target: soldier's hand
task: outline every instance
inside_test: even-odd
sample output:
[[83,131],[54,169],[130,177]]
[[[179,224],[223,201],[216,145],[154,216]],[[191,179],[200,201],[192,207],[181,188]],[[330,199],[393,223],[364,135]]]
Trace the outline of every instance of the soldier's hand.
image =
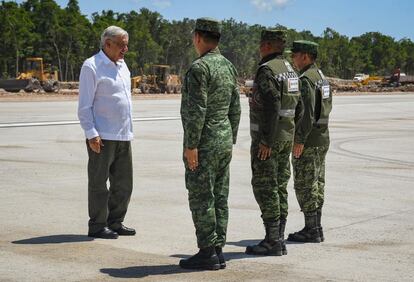
[[88,143],[92,151],[99,154],[101,150],[101,147],[105,146],[104,145],[100,137],[98,136],[93,138],[92,138],[88,140]]
[[198,161],[198,150],[197,148],[193,149],[186,148],[184,152],[184,157],[186,158],[188,167],[192,171],[196,170],[199,164]]
[[269,147],[261,143],[259,144],[259,148],[257,156],[260,160],[265,160],[270,157],[271,153],[271,147]]
[[293,156],[296,158],[300,158],[303,152],[304,146],[304,144],[299,144],[295,143],[293,147]]

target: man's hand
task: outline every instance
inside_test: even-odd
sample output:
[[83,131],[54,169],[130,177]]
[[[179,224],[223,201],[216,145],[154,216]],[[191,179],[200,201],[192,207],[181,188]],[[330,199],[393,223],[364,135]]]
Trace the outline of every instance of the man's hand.
[[184,152],[184,157],[186,158],[188,167],[191,171],[195,171],[197,168],[199,164],[198,161],[198,150],[197,148],[193,149],[186,148]]
[[271,147],[268,147],[268,146],[261,143],[259,144],[259,148],[257,156],[260,160],[265,160],[270,157],[271,153]]
[[296,158],[300,158],[303,152],[304,146],[304,144],[299,144],[295,143],[293,147],[293,156]]
[[100,137],[98,136],[88,140],[88,143],[92,151],[99,154],[101,151],[101,147],[105,146],[104,145]]

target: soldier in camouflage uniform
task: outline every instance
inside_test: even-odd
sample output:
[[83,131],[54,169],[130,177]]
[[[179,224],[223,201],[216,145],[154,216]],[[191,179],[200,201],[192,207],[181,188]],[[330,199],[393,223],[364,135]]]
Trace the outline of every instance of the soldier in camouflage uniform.
[[258,244],[246,247],[246,253],[254,255],[278,255],[287,254],[286,246],[284,240],[284,232],[288,210],[288,201],[287,186],[290,175],[290,163],[289,159],[293,144],[294,130],[294,119],[297,106],[300,98],[299,81],[297,75],[288,61],[284,59],[283,55],[286,39],[285,30],[263,30],[261,34],[260,50],[261,60],[256,74],[252,96],[249,100],[250,110],[250,132],[252,140],[251,148],[252,185],[255,198],[260,208],[266,232],[265,239]]
[[321,222],[322,207],[324,202],[325,170],[325,158],[330,144],[328,125],[329,117],[332,107],[332,93],[328,82],[322,72],[314,63],[317,56],[317,43],[301,40],[293,42],[292,55],[293,61],[300,73],[301,87],[301,96],[304,109],[304,114],[296,128],[292,162],[293,166],[294,184],[297,199],[301,209],[305,217],[305,227],[300,231],[289,234],[288,241],[305,242],[314,242],[318,243],[324,240]]
[[225,261],[222,251],[226,241],[226,234],[228,217],[229,167],[232,156],[232,147],[236,142],[237,133],[241,112],[237,82],[237,71],[230,61],[221,55],[218,47],[221,31],[221,23],[213,19],[207,18],[201,18],[196,20],[196,25],[193,37],[193,44],[200,57],[194,61],[186,74],[182,90],[181,115],[184,132],[184,148],[185,180],[188,193],[189,204],[196,231],[197,241],[200,251],[192,257],[180,261],[180,266],[184,268],[197,269],[214,269],[225,268]]

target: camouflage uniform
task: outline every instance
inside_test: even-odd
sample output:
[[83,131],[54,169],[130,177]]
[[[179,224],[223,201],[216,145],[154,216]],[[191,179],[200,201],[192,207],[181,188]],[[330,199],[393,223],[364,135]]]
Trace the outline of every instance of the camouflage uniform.
[[[194,61],[185,76],[182,92],[181,115],[184,132],[184,148],[198,149],[199,166],[194,172],[189,169],[186,159],[184,157],[186,187],[188,191],[189,204],[196,232],[198,247],[203,248],[214,246],[221,247],[225,245],[228,216],[228,209],[227,202],[229,190],[229,166],[232,155],[232,145],[236,143],[237,132],[241,113],[239,97],[236,78],[238,73],[231,62],[221,55],[219,49],[215,48],[202,55]],[[196,29],[208,31],[215,28],[209,26],[211,20],[199,20],[196,25]]]
[[[332,94],[328,83],[323,74],[314,63],[300,70],[301,89],[301,93],[303,105],[303,116],[300,120],[295,133],[295,143],[300,144],[304,144],[304,149],[300,158],[292,158],[294,182],[294,187],[297,199],[301,209],[305,216],[305,225],[308,216],[310,222],[314,222],[312,218],[316,219],[320,233],[322,233],[322,228],[320,224],[321,211],[324,201],[325,171],[325,159],[330,143],[328,126],[329,116],[332,106]],[[306,41],[295,41],[293,44],[293,52],[308,52],[317,54],[317,46],[315,43]],[[319,234],[322,240],[323,242],[323,234]]]
[[[268,226],[279,227],[279,219],[283,220],[283,227],[288,213],[288,200],[287,186],[290,176],[290,165],[289,158],[292,148],[294,129],[294,121],[295,111],[300,97],[298,77],[289,62],[283,58],[282,53],[273,53],[263,58],[259,64],[254,83],[253,93],[249,100],[250,110],[250,132],[252,140],[251,149],[252,186],[255,198],[260,208],[266,229],[267,238],[270,232]],[[285,32],[278,30],[263,30],[261,41],[285,40]],[[260,160],[257,155],[260,143],[271,148],[271,156],[265,160]],[[255,245],[246,249],[247,254],[262,254],[255,251]]]

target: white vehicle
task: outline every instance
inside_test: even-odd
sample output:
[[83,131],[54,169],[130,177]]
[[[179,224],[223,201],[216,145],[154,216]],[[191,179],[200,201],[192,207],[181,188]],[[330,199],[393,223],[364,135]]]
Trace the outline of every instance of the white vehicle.
[[356,73],[353,79],[353,81],[360,82],[370,77],[369,76],[369,75],[361,73],[357,73],[357,75]]
[[254,82],[253,80],[246,80],[244,86],[244,92],[246,96],[247,97],[248,97],[252,94]]

